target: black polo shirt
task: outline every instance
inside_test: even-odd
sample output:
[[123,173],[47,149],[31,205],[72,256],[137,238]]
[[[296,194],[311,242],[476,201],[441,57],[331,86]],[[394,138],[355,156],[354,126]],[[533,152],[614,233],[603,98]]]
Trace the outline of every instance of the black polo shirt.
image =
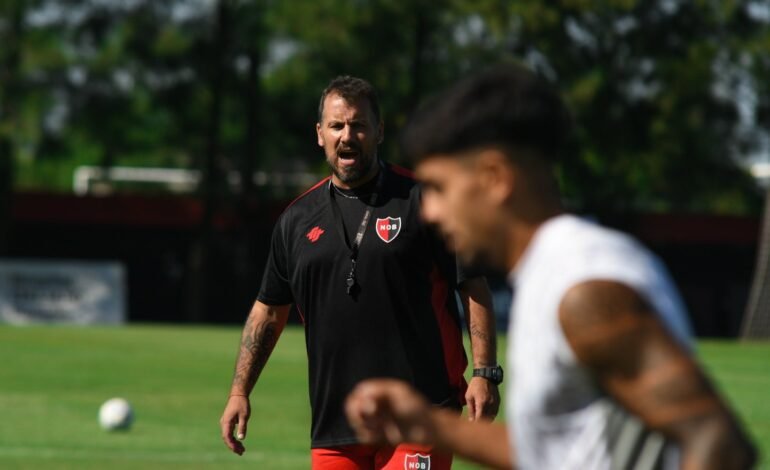
[[304,322],[309,366],[309,383],[312,414],[311,447],[326,447],[357,443],[356,439],[346,420],[343,409],[345,397],[360,380],[373,377],[392,377],[410,382],[436,405],[457,406],[464,402],[465,383],[463,373],[467,365],[455,295],[460,274],[455,258],[431,229],[421,222],[419,210],[419,187],[408,171],[392,165],[383,165],[381,187],[359,250],[356,272],[357,288],[354,296],[346,293],[346,281],[351,266],[350,251],[336,222],[332,203],[338,206],[351,243],[377,185],[375,180],[356,191],[338,192],[331,184],[330,178],[324,179],[293,202],[281,215],[273,233],[271,249],[258,300],[269,305],[295,304]]

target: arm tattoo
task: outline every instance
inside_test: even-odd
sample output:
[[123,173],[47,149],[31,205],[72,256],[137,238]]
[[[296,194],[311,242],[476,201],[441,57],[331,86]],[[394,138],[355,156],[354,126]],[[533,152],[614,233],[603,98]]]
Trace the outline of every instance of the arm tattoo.
[[468,329],[469,330],[474,366],[483,366],[497,364],[496,338],[490,334],[489,330],[482,327],[471,322]]
[[472,324],[470,328],[470,332],[471,336],[475,337],[487,343],[490,339],[489,335],[481,328],[477,326]]
[[277,341],[276,323],[268,320],[254,326],[254,319],[248,318],[241,343],[233,381],[233,385],[244,388],[247,392],[252,389],[263,369]]
[[594,374],[603,388],[626,409],[639,417],[649,428],[662,432],[682,447],[682,468],[750,468],[756,457],[753,447],[740,425],[698,365],[668,331],[651,306],[629,287],[609,281],[588,281],[567,293],[562,301],[559,314],[563,332],[579,361]]

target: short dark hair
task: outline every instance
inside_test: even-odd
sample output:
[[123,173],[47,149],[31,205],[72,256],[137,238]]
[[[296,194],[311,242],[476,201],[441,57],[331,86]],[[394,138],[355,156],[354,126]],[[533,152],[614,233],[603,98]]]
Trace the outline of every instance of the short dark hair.
[[412,118],[402,135],[401,144],[406,156],[415,162],[431,155],[444,154],[456,154],[479,148],[497,146],[507,149],[525,149],[532,150],[552,162],[564,151],[572,127],[570,115],[563,101],[555,90],[533,73],[522,66],[507,63],[490,67],[457,83],[425,103]]
[[322,122],[322,116],[324,104],[326,97],[331,94],[336,94],[340,96],[349,103],[354,103],[363,98],[368,101],[377,121],[381,121],[380,111],[377,93],[373,86],[367,81],[363,79],[346,75],[342,75],[332,79],[328,86],[322,92],[318,108],[318,122]]

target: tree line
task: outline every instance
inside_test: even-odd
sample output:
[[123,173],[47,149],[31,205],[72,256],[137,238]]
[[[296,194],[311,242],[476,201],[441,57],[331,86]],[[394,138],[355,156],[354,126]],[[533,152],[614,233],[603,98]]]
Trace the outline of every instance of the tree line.
[[[615,1],[393,0],[131,0],[9,0],[0,4],[0,147],[4,188],[70,191],[73,171],[79,165],[197,168],[204,177],[198,193],[212,204],[249,198],[288,197],[255,187],[250,176],[254,171],[326,171],[314,134],[318,95],[331,78],[342,73],[368,78],[380,91],[387,130],[382,153],[389,160],[401,162],[396,135],[421,100],[469,71],[500,61],[523,61],[560,89],[571,106],[577,124],[574,151],[560,163],[559,176],[571,207],[588,211],[690,211],[720,213],[757,213],[762,201],[745,165],[770,150],[770,2],[762,0],[707,1],[703,0]],[[242,174],[239,187],[227,183],[227,173]]]

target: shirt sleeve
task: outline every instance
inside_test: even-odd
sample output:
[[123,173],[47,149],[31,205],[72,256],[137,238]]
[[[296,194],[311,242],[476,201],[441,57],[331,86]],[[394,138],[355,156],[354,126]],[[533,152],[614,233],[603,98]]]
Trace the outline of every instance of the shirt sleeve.
[[451,281],[454,288],[459,288],[463,282],[467,280],[482,277],[486,277],[485,269],[479,265],[467,265],[461,262],[458,256],[447,248],[445,242],[435,229],[429,228],[429,234],[432,246],[432,251],[435,255],[437,262],[445,276]]
[[288,255],[288,247],[286,241],[285,230],[285,218],[283,214],[274,227],[271,240],[271,246],[264,272],[260,289],[257,300],[267,305],[286,305],[293,302],[293,297],[289,280]]
[[[457,289],[465,280],[484,276],[483,270],[477,267],[464,266],[454,252],[450,251],[447,247],[445,242],[434,226],[425,226],[426,230],[430,249],[439,268],[453,289]],[[414,190],[416,193],[413,199],[416,205],[415,210],[419,211],[422,194],[421,188],[418,184]]]
[[439,270],[452,289],[457,289],[460,279],[461,271],[455,255],[448,250],[444,241],[435,228],[427,225],[425,228],[427,240],[432,259],[436,266]]
[[457,272],[457,282],[458,286],[462,284],[466,280],[483,277],[486,278],[487,274],[484,268],[478,265],[471,266],[463,264],[459,259],[460,258],[455,257],[456,266]]

